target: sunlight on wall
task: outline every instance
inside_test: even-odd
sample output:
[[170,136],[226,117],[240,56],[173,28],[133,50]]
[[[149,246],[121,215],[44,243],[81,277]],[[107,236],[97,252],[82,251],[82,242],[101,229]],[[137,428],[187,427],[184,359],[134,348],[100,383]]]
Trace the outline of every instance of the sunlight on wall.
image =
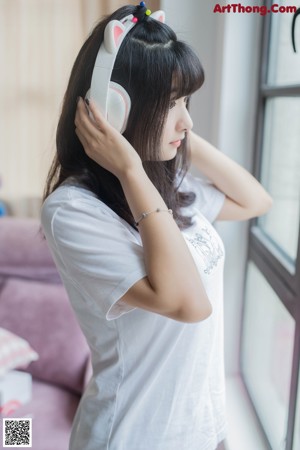
[[[60,109],[72,65],[81,46],[94,24],[102,15],[128,3],[137,4],[136,0],[132,2],[118,0],[110,1],[88,0],[0,0],[0,53],[1,57],[0,88],[0,176],[2,183],[0,190],[0,198],[9,204],[9,213],[25,216],[35,216],[39,214],[40,203],[46,176],[55,148],[55,132]],[[157,7],[159,2],[152,0],[152,8]]]
[[[80,2],[72,0],[58,1],[14,1],[9,0],[1,2],[0,51],[3,56],[3,65],[5,69],[1,74],[1,97],[0,108],[1,120],[0,171],[3,185],[0,194],[10,205],[14,213],[23,215],[34,199],[40,197],[53,150],[55,125],[71,65],[83,39],[84,33],[80,10]],[[24,199],[28,199],[26,206]]]

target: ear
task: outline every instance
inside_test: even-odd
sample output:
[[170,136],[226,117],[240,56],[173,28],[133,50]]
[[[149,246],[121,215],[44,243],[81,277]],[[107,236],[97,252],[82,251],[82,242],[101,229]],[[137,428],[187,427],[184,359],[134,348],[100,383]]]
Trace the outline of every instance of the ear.
[[159,10],[154,12],[149,16],[152,18],[162,23],[165,23],[165,12],[161,10]]
[[120,39],[123,34],[125,30],[125,27],[120,21],[116,20],[111,20],[107,25],[104,32],[104,45],[107,51],[110,53],[114,54],[117,50]]

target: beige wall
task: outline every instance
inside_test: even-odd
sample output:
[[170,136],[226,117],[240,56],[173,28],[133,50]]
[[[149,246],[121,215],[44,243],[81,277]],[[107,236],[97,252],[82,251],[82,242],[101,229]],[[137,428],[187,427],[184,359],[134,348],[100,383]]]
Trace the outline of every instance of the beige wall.
[[[62,99],[73,62],[81,46],[92,27],[103,14],[109,13],[123,5],[139,3],[137,1],[97,0],[0,0],[0,54],[1,60],[0,83],[0,178],[2,182],[0,189],[0,198],[7,202],[11,213],[24,216],[35,216],[39,214],[40,201],[46,176],[55,147],[55,131]],[[159,1],[149,0],[146,5],[153,11],[158,9]]]

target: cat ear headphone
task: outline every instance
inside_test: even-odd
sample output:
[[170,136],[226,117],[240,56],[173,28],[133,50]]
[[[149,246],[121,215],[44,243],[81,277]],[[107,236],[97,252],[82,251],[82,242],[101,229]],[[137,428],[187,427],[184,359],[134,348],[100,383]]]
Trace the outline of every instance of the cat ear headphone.
[[[98,52],[93,70],[90,88],[85,97],[91,99],[95,102],[97,106],[112,126],[122,133],[124,132],[126,128],[131,106],[131,100],[129,95],[123,87],[115,82],[111,81],[111,77],[116,57],[123,41],[128,32],[136,25],[138,19],[131,14],[120,21],[116,20],[110,21],[107,25],[104,32],[104,39]],[[157,11],[151,14],[151,11],[147,9],[146,14],[159,21],[164,23],[166,14],[162,11]]]

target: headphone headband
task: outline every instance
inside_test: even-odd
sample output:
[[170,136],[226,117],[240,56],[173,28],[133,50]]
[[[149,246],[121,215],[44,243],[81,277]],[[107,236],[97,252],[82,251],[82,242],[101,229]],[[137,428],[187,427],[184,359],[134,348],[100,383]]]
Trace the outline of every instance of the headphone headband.
[[109,88],[111,76],[118,51],[125,37],[128,33],[135,25],[136,23],[132,21],[133,15],[126,16],[122,21],[114,20],[108,23],[105,29],[103,41],[98,52],[92,76],[90,92],[90,97],[94,99],[103,114],[107,118],[107,108]]

